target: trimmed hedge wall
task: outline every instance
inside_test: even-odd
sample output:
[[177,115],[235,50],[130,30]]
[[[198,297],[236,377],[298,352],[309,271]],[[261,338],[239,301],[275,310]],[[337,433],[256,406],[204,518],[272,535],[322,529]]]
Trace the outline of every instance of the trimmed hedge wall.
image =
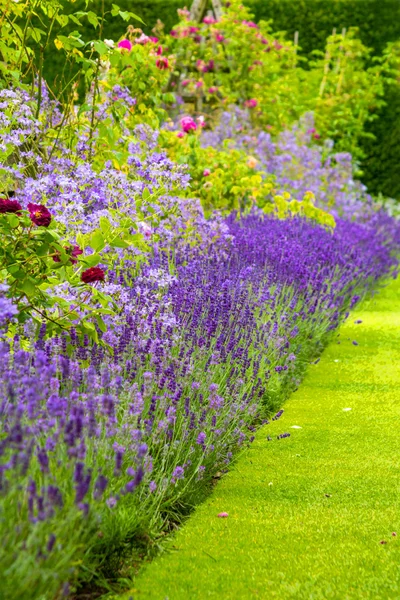
[[339,34],[343,28],[358,27],[361,40],[368,47],[372,48],[374,52],[380,54],[388,42],[400,38],[400,0],[246,0],[259,21],[273,19],[275,30],[286,31],[289,36],[294,36],[295,31],[299,31],[299,44],[304,54],[308,54],[316,49],[323,50],[327,38],[335,27]]

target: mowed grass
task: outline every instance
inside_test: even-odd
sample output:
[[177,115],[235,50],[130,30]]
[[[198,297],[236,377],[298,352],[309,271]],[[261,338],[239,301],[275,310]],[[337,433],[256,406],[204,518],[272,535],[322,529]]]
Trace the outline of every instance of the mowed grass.
[[[301,388],[287,401],[282,418],[262,428],[250,449],[243,452],[236,464],[172,540],[165,553],[143,568],[132,589],[124,598],[142,598],[147,600],[258,599],[378,599],[400,598],[400,281],[392,283],[380,294],[353,313],[340,332],[340,345],[335,341],[327,348],[318,364],[311,365]],[[276,435],[289,431],[291,437],[277,440]],[[221,511],[229,513],[229,518],[217,518]]]

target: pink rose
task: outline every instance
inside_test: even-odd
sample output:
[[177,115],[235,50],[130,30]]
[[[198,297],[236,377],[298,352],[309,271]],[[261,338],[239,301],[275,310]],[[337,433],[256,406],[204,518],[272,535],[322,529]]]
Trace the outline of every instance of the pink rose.
[[180,122],[181,127],[183,131],[183,132],[188,133],[191,131],[195,131],[197,128],[197,126],[194,120],[189,116],[185,117],[183,117]]
[[161,70],[165,70],[169,67],[169,63],[167,58],[163,56],[161,56],[161,57],[157,59],[156,64],[157,68]]
[[258,101],[256,99],[252,98],[253,99],[246,100],[244,103],[244,105],[248,108],[254,108],[258,105]]
[[132,50],[132,43],[127,39],[122,39],[118,44],[118,48],[120,48],[128,51],[128,52]]

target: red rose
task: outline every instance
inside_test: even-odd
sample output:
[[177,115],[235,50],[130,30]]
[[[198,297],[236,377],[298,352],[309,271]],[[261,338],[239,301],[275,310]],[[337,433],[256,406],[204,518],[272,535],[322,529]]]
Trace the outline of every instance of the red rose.
[[159,56],[161,57],[156,60],[156,65],[158,69],[163,70],[167,69],[169,67],[169,63],[167,58],[163,56]]
[[[77,263],[76,257],[79,255],[83,254],[83,250],[78,246],[74,245],[76,246],[68,246],[64,248],[65,252],[70,256],[70,261],[73,265]],[[57,251],[56,255],[53,256],[53,260],[56,262],[60,262],[60,255]]]
[[14,200],[4,199],[0,199],[0,214],[11,213],[15,213],[19,214],[21,212],[22,208],[22,207],[18,201]]
[[70,251],[71,258],[71,262],[72,264],[76,264],[77,262],[77,260],[75,260],[76,257],[82,254],[83,254],[83,250],[78,246],[74,245],[76,246],[73,246],[71,252]]
[[91,283],[99,281],[104,281],[105,275],[105,274],[104,270],[99,267],[92,267],[82,272],[81,276],[81,280],[85,283]]
[[28,205],[29,215],[32,222],[37,225],[40,226],[48,227],[51,221],[51,214],[48,210],[44,205],[36,204],[29,203]]

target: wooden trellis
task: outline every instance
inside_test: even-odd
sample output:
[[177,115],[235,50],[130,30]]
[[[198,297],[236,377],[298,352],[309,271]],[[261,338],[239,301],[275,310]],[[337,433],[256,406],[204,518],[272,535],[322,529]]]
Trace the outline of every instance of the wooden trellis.
[[[221,0],[194,0],[190,10],[190,20],[200,23],[205,16],[211,16],[218,20],[222,14],[222,7]],[[198,95],[189,95],[180,90],[181,96],[185,103],[194,104],[196,112],[201,112],[203,108],[203,94],[199,93]],[[171,89],[179,82],[181,74],[174,73],[171,77],[169,84],[169,89]]]
[[222,6],[220,0],[194,0],[190,10],[190,19],[199,22],[201,22],[207,12],[210,12],[216,19],[220,18],[222,11]]

